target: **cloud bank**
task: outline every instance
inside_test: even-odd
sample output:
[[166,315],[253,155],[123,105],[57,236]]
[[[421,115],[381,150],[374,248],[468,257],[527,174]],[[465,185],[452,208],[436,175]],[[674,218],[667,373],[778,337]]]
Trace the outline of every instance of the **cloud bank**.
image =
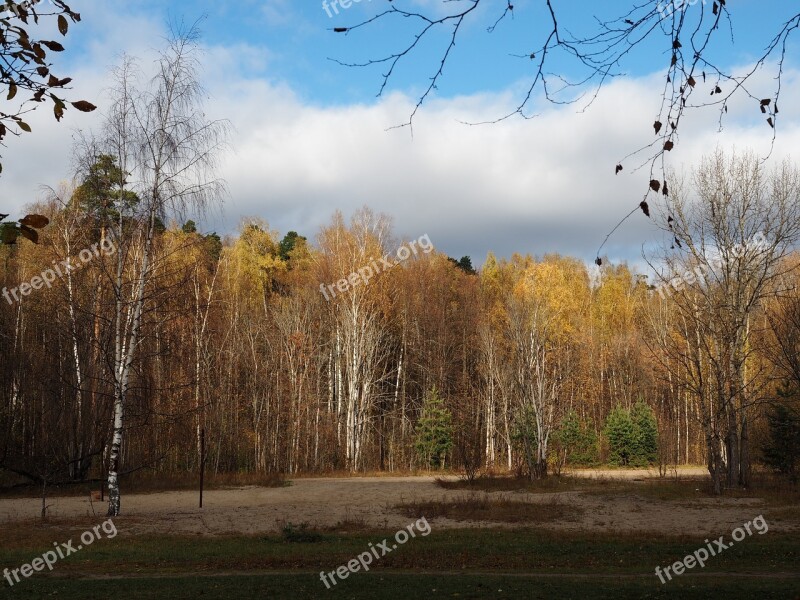
[[[269,78],[270,48],[241,44],[206,48],[204,82],[209,94],[207,110],[212,117],[229,119],[234,129],[231,152],[224,157],[221,170],[230,192],[221,213],[212,213],[201,226],[222,233],[233,232],[243,216],[260,216],[283,233],[292,229],[311,238],[338,208],[348,215],[364,205],[393,216],[396,234],[412,238],[427,232],[438,249],[457,257],[468,254],[479,265],[490,250],[504,257],[514,252],[538,254],[557,252],[591,260],[604,237],[641,199],[649,178],[649,170],[633,171],[646,157],[626,162],[624,172],[615,176],[613,167],[624,156],[652,141],[662,75],[613,81],[586,111],[543,104],[536,119],[512,119],[492,125],[472,126],[462,124],[495,118],[508,112],[518,98],[516,88],[466,97],[432,99],[418,114],[413,128],[388,129],[408,119],[417,97],[396,93],[379,99],[365,98],[363,104],[324,106],[307,101],[284,82]],[[72,128],[98,128],[101,114],[81,115],[72,110],[60,125],[44,107],[30,121],[35,133],[7,143],[0,189],[3,212],[18,211],[37,196],[41,184],[55,185],[69,175]],[[684,121],[675,150],[669,155],[669,164],[678,170],[689,169],[718,145],[769,154],[772,132],[750,99],[741,99],[731,106],[723,132],[718,132],[718,111],[695,111]],[[108,68],[121,53],[120,42],[147,67],[164,31],[155,18],[132,12],[127,16],[149,33],[122,40],[108,33],[95,37],[78,67],[70,72],[76,83],[72,96],[90,99],[102,108]],[[637,214],[615,233],[603,252],[612,260],[637,259],[643,245],[662,239],[645,215]],[[795,103],[783,102],[772,161],[788,155],[800,160],[800,115]],[[88,24],[91,33],[118,29],[120,16],[101,11]],[[795,70],[785,74],[783,97],[800,97],[800,78]],[[767,96],[775,85],[766,75],[762,85]],[[340,80],[347,77],[347,70],[332,64]]]

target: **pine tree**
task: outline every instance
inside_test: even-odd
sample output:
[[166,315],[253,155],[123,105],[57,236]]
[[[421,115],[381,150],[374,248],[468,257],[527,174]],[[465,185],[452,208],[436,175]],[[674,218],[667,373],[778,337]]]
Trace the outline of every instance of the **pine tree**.
[[279,247],[281,259],[287,262],[290,260],[290,254],[300,242],[305,242],[307,241],[305,237],[301,236],[295,231],[289,231],[280,242]]
[[597,462],[597,440],[595,432],[582,421],[573,409],[565,416],[560,428],[555,434],[555,440],[566,453],[566,464],[588,466]]
[[609,441],[610,451],[610,462],[616,465],[625,466],[629,464],[634,455],[636,446],[636,436],[635,427],[629,411],[619,405],[611,411],[607,418],[605,426],[605,435]]
[[453,437],[452,416],[440,396],[437,389],[433,387],[424,397],[422,413],[416,428],[416,438],[415,447],[421,462],[426,466],[444,468],[446,461],[446,456],[453,444]]

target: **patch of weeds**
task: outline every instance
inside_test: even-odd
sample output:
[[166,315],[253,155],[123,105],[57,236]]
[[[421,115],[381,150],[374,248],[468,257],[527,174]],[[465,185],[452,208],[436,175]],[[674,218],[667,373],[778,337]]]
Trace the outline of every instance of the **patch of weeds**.
[[361,517],[352,515],[347,511],[344,518],[339,520],[335,525],[323,528],[324,531],[343,533],[363,532],[370,529],[366,521]]
[[449,490],[465,490],[489,492],[509,492],[514,491],[534,493],[550,493],[579,490],[586,486],[586,481],[566,476],[560,476],[552,475],[542,479],[532,480],[526,477],[508,476],[497,476],[490,473],[482,475],[471,481],[463,479],[457,480],[452,480],[437,478],[436,483],[439,487]]
[[576,521],[584,513],[581,508],[564,504],[557,500],[536,503],[513,500],[504,495],[494,496],[486,494],[474,494],[454,499],[431,500],[402,503],[393,507],[406,516],[413,517],[424,515],[429,518],[441,517],[459,521],[480,521],[510,523],[547,523],[561,521]]
[[282,537],[286,542],[295,543],[317,543],[324,539],[323,535],[317,531],[309,528],[309,524],[305,522],[296,525],[290,522],[286,522],[281,529]]

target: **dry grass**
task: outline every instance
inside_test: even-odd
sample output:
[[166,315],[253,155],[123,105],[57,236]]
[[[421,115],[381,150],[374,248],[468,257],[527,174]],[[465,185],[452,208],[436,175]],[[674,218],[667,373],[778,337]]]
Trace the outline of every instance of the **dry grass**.
[[[194,490],[199,489],[199,474],[189,474],[178,476],[165,476],[159,473],[143,472],[140,474],[135,474],[126,481],[121,481],[121,486],[125,486],[127,493],[144,493],[181,490]],[[290,485],[284,475],[275,473],[220,473],[206,475],[204,485],[205,489],[225,489],[248,486],[273,487],[283,487]]]
[[322,540],[325,534],[350,534],[371,531],[376,528],[370,526],[362,516],[354,516],[348,510],[344,518],[332,525],[321,525],[317,522],[311,523],[307,521],[296,523],[280,519],[276,520],[278,528],[286,541],[297,542],[317,542]]
[[756,472],[750,489],[726,489],[721,496],[715,496],[708,477],[686,476],[675,478],[629,480],[605,478],[588,478],[565,475],[548,477],[542,480],[532,481],[528,479],[510,476],[481,476],[473,481],[436,479],[437,486],[447,490],[460,490],[489,493],[499,492],[554,493],[575,491],[607,498],[611,501],[618,496],[637,496],[646,500],[689,505],[693,505],[699,501],[705,504],[711,499],[749,499],[760,500],[770,507],[787,508],[787,515],[793,515],[792,507],[800,506],[800,486],[791,484],[768,473]]
[[327,532],[344,533],[351,533],[365,531],[372,529],[361,515],[353,515],[347,510],[344,518],[340,520],[334,525],[326,527],[323,530]]
[[539,503],[524,502],[510,499],[506,494],[493,495],[472,493],[461,498],[405,502],[392,507],[406,516],[413,518],[424,516],[429,520],[439,517],[459,521],[507,523],[539,523],[557,521],[577,521],[583,513],[583,509],[573,506],[567,505],[557,500]]
[[585,479],[563,476],[552,476],[539,480],[531,480],[525,477],[486,475],[482,475],[471,482],[466,480],[448,480],[437,478],[435,483],[440,487],[447,490],[462,490],[488,492],[509,492],[514,491],[534,493],[552,493],[582,490],[592,485],[592,481]]
[[707,481],[700,479],[687,479],[682,481],[660,480],[628,481],[612,480],[598,480],[594,482],[596,485],[587,486],[583,491],[590,494],[613,498],[621,495],[636,496],[646,499],[663,502],[683,502],[696,500],[704,498],[713,497],[713,491]]
[[342,469],[317,472],[312,472],[292,474],[291,479],[329,479],[352,478],[387,478],[410,477],[439,477],[444,476],[457,477],[461,475],[460,471],[448,469],[442,470],[408,469],[406,468],[398,468],[392,471],[386,470],[366,470],[354,472]]
[[637,481],[607,480],[597,480],[582,488],[585,493],[603,496],[611,501],[621,495],[634,495],[647,500],[693,506],[699,502],[706,505],[709,500],[749,499],[763,502],[766,507],[784,507],[789,508],[800,505],[800,487],[765,474],[755,477],[752,486],[746,489],[736,488],[724,490],[721,496],[715,496],[709,478],[689,477],[677,480],[671,479],[660,479]]
[[[120,485],[123,493],[138,494],[171,491],[199,490],[199,474],[190,473],[176,474],[166,474],[153,471],[140,471],[120,478]],[[220,473],[216,474],[206,474],[204,489],[209,490],[249,486],[272,487],[283,487],[290,485],[283,474],[269,473]],[[74,484],[47,487],[47,497],[76,497],[87,496],[92,492],[97,492],[100,488],[100,482],[84,482]],[[21,485],[17,484],[11,487],[0,487],[0,498],[34,498],[41,497],[41,487],[37,485]]]

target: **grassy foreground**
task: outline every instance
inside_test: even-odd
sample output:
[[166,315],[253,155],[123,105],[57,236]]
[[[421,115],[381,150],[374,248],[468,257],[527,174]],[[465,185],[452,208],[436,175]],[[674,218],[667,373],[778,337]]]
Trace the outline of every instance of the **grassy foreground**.
[[[709,560],[704,570],[696,568],[663,585],[654,574],[655,565],[666,566],[701,547],[703,539],[554,533],[535,529],[500,530],[494,529],[437,530],[434,522],[430,536],[413,539],[373,563],[371,571],[354,573],[329,591],[319,579],[320,570],[333,571],[373,545],[393,535],[394,531],[343,533],[316,532],[301,536],[156,537],[152,536],[106,538],[57,563],[52,574],[36,574],[11,588],[4,579],[0,580],[0,598],[36,599],[121,598],[300,598],[579,598],[800,598],[800,539],[795,535],[772,533],[754,536]],[[16,568],[52,547],[53,542],[75,539],[84,526],[28,526],[24,537],[22,525],[9,528],[0,553],[0,567]]]
[[54,597],[64,600],[103,599],[117,597],[133,600],[157,598],[183,599],[262,598],[268,599],[329,598],[405,600],[431,598],[449,598],[472,599],[495,598],[565,599],[588,600],[611,598],[673,598],[705,600],[709,598],[776,599],[796,599],[800,593],[800,584],[795,580],[767,580],[712,577],[688,577],[668,587],[638,578],[612,581],[607,578],[582,577],[561,579],[540,577],[466,573],[454,575],[401,574],[384,572],[377,574],[358,574],[328,591],[315,575],[282,574],[163,578],[145,578],[129,580],[29,582],[12,591],[6,587],[3,597],[33,599]]

